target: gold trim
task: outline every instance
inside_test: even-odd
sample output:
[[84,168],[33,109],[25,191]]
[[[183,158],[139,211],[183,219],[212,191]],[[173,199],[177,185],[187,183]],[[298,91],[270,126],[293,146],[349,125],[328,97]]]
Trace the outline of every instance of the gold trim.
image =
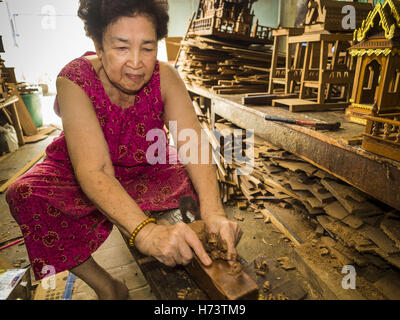
[[348,120],[351,122],[366,126],[367,124],[367,120],[363,119],[353,116],[348,116]]
[[356,109],[356,108],[364,110],[372,111],[373,107],[374,106],[368,105],[366,105],[353,103],[352,106],[352,107]]
[[[367,17],[362,23],[361,27],[355,30],[354,35],[354,41],[361,42],[367,38],[367,33],[375,26],[374,21],[378,14],[380,17],[379,26],[381,26],[385,32],[385,38],[389,40],[393,39],[397,27],[400,27],[400,19],[399,6],[392,0],[387,0],[383,5],[380,3],[376,4],[375,8],[369,13]],[[395,21],[392,25],[384,12],[390,12],[393,16]],[[386,6],[390,6],[390,10],[385,10]]]
[[351,49],[350,51],[350,55],[354,57],[357,56],[362,56],[366,55],[370,56],[374,55],[378,56],[382,55],[387,56],[391,54],[393,56],[395,56],[400,55],[400,48],[385,48],[381,49]]

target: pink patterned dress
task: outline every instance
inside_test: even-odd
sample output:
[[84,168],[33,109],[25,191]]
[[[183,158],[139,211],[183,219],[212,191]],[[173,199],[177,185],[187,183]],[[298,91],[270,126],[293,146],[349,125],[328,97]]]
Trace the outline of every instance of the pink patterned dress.
[[[52,266],[57,273],[73,268],[88,259],[108,237],[113,227],[112,223],[89,201],[78,184],[69,157],[65,138],[63,133],[46,148],[46,159],[34,167],[9,187],[6,198],[13,216],[20,226],[33,270],[37,280],[49,275],[42,273],[43,267]],[[90,61],[83,56],[69,63],[58,75],[72,81],[83,89],[91,100],[108,145],[116,177],[124,188],[144,211],[158,212],[177,208],[180,197],[190,195],[198,202],[197,196],[184,166],[179,161],[176,149],[166,146],[170,161],[165,164],[150,165],[146,159],[146,151],[154,143],[146,140],[146,133],[152,129],[164,129],[163,115],[164,107],[161,96],[159,66],[157,62],[151,79],[136,96],[135,104],[127,109],[122,109],[110,101]]]

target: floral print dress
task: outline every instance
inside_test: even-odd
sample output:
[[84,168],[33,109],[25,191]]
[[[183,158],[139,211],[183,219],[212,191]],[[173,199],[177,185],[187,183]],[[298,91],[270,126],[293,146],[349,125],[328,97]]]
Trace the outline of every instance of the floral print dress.
[[[46,149],[46,156],[43,162],[38,164],[12,184],[7,191],[6,198],[13,216],[18,223],[21,229],[33,271],[37,280],[49,276],[41,271],[47,266],[53,267],[56,273],[71,269],[87,260],[108,237],[113,227],[112,223],[95,207],[82,191],[75,177],[68,153],[65,137],[62,132]],[[162,119],[164,108],[160,88],[160,68],[158,60],[151,79],[136,96],[135,104],[127,109],[123,109],[112,103],[106,94],[101,82],[89,60],[82,56],[69,63],[58,76],[69,79],[82,88],[91,100],[108,146],[115,172],[115,176],[124,188],[140,207],[144,211],[158,212],[178,208],[180,197],[190,195],[198,202],[198,198],[185,168],[179,160],[176,149],[169,146],[166,139],[165,147],[169,161],[165,164],[149,164],[146,157],[147,150],[155,142],[146,140],[147,131],[154,129],[164,130],[164,123]]]

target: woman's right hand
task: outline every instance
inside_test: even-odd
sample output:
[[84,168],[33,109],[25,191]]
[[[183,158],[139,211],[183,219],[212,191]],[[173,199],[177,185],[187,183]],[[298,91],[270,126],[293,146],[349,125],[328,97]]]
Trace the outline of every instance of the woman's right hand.
[[177,223],[179,224],[169,226],[153,224],[149,224],[139,232],[135,240],[136,246],[140,252],[148,256],[152,256],[165,265],[171,267],[178,265],[186,265],[190,263],[195,253],[204,266],[210,266],[213,262],[206,252],[201,242],[194,231],[187,225],[183,223]]

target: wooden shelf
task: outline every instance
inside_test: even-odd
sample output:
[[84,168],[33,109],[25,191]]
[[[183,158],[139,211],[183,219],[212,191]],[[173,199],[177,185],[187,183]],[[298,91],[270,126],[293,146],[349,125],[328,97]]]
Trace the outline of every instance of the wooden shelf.
[[[256,135],[281,148],[298,156],[304,160],[331,174],[371,196],[396,209],[400,210],[400,162],[396,161],[362,150],[360,146],[352,146],[344,142],[362,136],[365,131],[365,127],[348,121],[343,111],[305,112],[295,114],[286,109],[269,106],[246,106],[241,103],[243,95],[225,96],[217,95],[203,88],[187,87],[191,93],[211,100],[211,112],[213,119],[218,115],[230,121],[234,124],[242,128],[254,130]],[[264,121],[265,115],[328,122],[342,122],[342,129],[336,132],[322,132],[300,126]]]

